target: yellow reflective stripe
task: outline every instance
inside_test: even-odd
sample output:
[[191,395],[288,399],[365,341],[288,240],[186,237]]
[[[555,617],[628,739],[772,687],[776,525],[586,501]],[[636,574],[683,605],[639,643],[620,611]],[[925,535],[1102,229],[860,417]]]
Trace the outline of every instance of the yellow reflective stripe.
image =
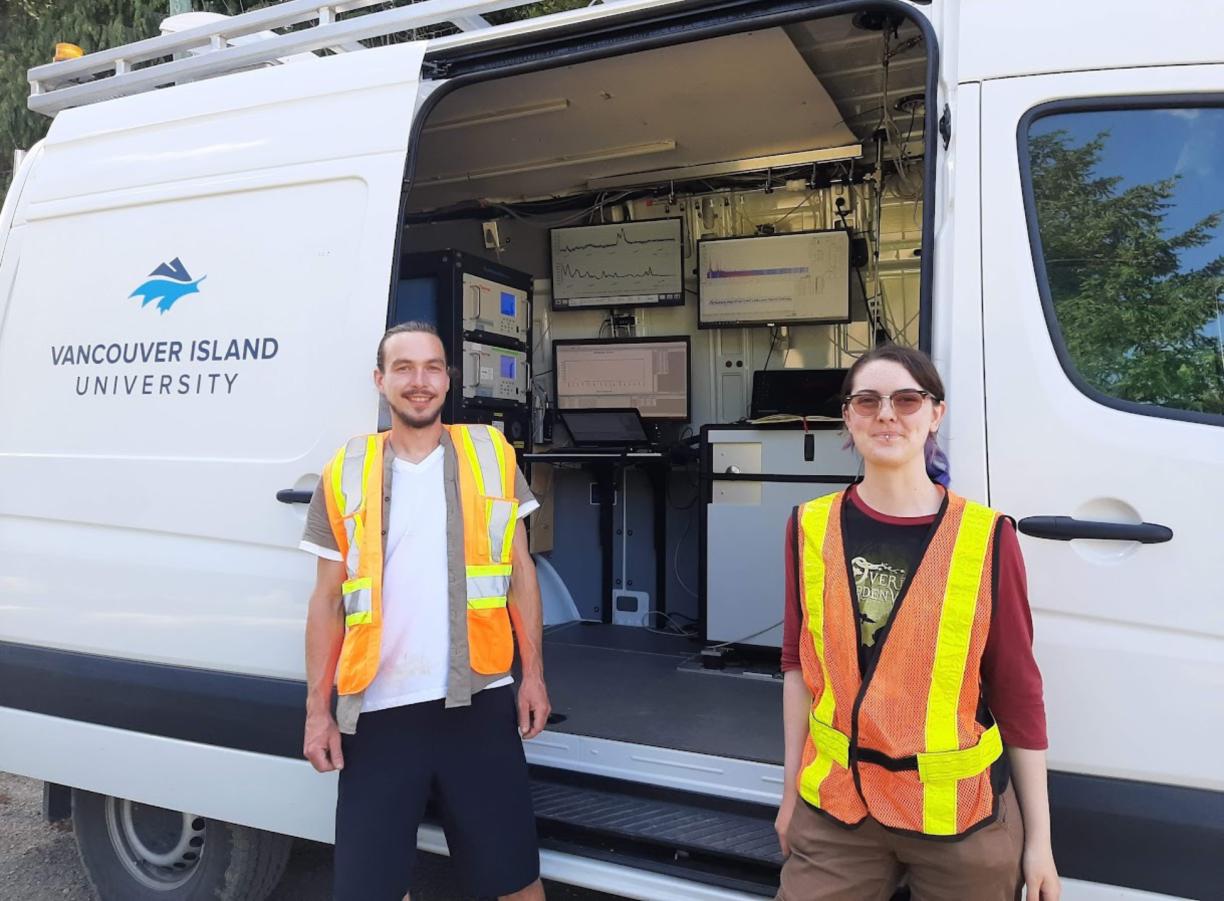
[[[925,744],[927,754],[959,750],[958,710],[987,548],[994,521],[992,510],[972,502],[966,502],[955,541],[942,607],[926,715]],[[952,779],[924,783],[923,832],[932,835],[954,835],[957,831],[957,781]]]
[[[822,675],[822,691],[814,709],[814,714],[821,722],[832,723],[836,707],[836,699],[831,685],[826,658],[823,629],[823,598],[825,577],[823,551],[831,508],[835,496],[830,495],[805,504],[802,513],[802,530],[805,546],[799,550],[803,557],[803,568],[809,627]],[[805,552],[809,542],[809,534],[817,552],[809,556]]]
[[814,744],[824,754],[844,768],[848,768],[849,762],[849,737],[827,724],[822,722],[813,715],[809,717],[809,725]]
[[[805,503],[801,509],[801,532],[804,544],[800,549],[808,626],[822,674],[821,697],[816,701],[809,717],[824,724],[832,723],[836,707],[836,700],[831,684],[826,660],[823,630],[823,603],[825,572],[823,553],[829,518],[835,495],[830,495]],[[817,756],[800,775],[800,788],[805,798],[815,805],[820,805],[819,788],[832,769],[835,757],[820,746],[814,734],[812,739],[817,745]],[[809,544],[815,548],[815,553],[809,555],[806,551]]]
[[345,624],[347,628],[358,624],[368,624],[372,622],[372,612],[367,610],[347,615],[345,619]]
[[344,462],[346,454],[346,448],[341,448],[332,459],[331,466],[331,488],[336,507],[341,516],[345,515],[347,503],[343,488],[342,477]]
[[466,577],[473,578],[485,576],[507,576],[511,575],[512,567],[510,563],[500,564],[470,564],[466,566]]
[[920,780],[925,783],[950,782],[955,788],[956,780],[974,777],[982,773],[1002,755],[1003,747],[1000,731],[996,723],[983,733],[977,745],[968,749],[940,752],[920,752],[917,756]]
[[361,577],[346,581],[342,584],[342,593],[346,594],[363,589],[372,589],[372,577]]
[[456,427],[460,435],[464,453],[469,465],[469,469],[473,474],[475,480],[476,494],[481,495],[488,494],[485,490],[484,477],[477,452],[472,439],[469,428],[465,426]]
[[820,804],[820,786],[830,773],[834,762],[831,756],[818,750],[817,755],[811,764],[800,774],[800,792],[803,797],[819,807]]
[[468,607],[471,609],[485,609],[502,608],[507,606],[507,596],[503,596],[476,598],[468,598]]

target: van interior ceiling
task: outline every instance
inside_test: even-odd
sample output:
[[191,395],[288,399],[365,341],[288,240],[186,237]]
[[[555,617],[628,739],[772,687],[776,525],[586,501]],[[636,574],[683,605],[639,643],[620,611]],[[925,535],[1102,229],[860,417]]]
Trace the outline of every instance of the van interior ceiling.
[[[662,493],[654,493],[650,475],[633,466],[618,472],[613,490],[614,548],[602,547],[599,479],[583,463],[532,464],[532,483],[543,504],[531,527],[546,603],[546,662],[556,731],[773,764],[783,762],[779,661],[784,522],[794,498],[822,493],[821,485],[796,484],[762,527],[777,532],[776,551],[735,602],[750,612],[730,617],[738,625],[714,629],[716,560],[736,556],[703,508],[722,500],[752,504],[778,485],[712,483],[702,478],[702,427],[725,429],[750,417],[753,374],[763,370],[839,370],[881,340],[918,345],[927,48],[913,23],[876,13],[857,13],[701,40],[466,85],[446,93],[423,123],[401,242],[402,257],[457,251],[530,275],[534,316],[529,349],[531,425],[526,449],[564,448],[569,440],[556,418],[553,343],[563,339],[687,336],[691,342],[689,420],[654,425],[669,462]],[[838,229],[850,232],[849,322],[783,327],[699,328],[698,241]],[[681,218],[684,301],[676,305],[558,310],[551,301],[551,228]],[[832,431],[817,450],[832,454],[821,471],[854,475],[857,467]],[[608,598],[598,562],[606,551],[612,556],[613,590]],[[655,593],[662,592],[625,616],[619,597]],[[665,500],[665,512],[652,511],[652,496]],[[667,540],[654,546],[651,536],[661,526]]]

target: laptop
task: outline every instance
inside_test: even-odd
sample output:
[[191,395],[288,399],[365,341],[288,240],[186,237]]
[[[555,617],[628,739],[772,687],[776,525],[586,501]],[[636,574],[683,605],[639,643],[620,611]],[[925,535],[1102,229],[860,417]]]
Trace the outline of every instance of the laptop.
[[768,371],[758,371],[753,374],[751,409],[750,417],[754,420],[773,415],[818,416],[841,418],[841,388],[847,369],[781,369]]
[[589,408],[585,409],[562,409],[557,412],[571,437],[573,446],[565,449],[567,451],[608,453],[648,448],[652,444],[639,411],[635,408]]

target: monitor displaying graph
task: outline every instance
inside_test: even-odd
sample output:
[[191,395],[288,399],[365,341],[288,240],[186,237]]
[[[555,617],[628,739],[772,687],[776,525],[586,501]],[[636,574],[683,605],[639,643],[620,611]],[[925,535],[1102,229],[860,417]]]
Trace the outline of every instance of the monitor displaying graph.
[[699,325],[705,328],[850,322],[849,274],[850,270],[849,233],[843,229],[756,237],[702,240],[698,246],[699,302]]
[[636,408],[645,420],[687,422],[690,417],[690,342],[688,336],[668,337],[559,340],[553,341],[554,361],[554,393],[558,410]]
[[550,234],[551,246],[552,305],[554,310],[680,305],[684,302],[682,262],[682,219],[672,218],[553,229]]

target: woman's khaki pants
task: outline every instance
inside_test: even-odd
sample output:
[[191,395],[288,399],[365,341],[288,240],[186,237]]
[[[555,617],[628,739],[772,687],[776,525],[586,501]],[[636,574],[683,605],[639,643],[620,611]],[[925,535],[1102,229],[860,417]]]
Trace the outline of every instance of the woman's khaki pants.
[[797,804],[787,835],[792,850],[783,867],[777,901],[889,901],[904,877],[914,901],[1018,901],[1023,883],[1021,863],[1024,837],[1023,823],[1014,791],[1010,785],[1000,799],[1000,811],[996,821],[958,841],[938,841],[894,834],[870,818],[851,830],[833,823],[801,800]]

